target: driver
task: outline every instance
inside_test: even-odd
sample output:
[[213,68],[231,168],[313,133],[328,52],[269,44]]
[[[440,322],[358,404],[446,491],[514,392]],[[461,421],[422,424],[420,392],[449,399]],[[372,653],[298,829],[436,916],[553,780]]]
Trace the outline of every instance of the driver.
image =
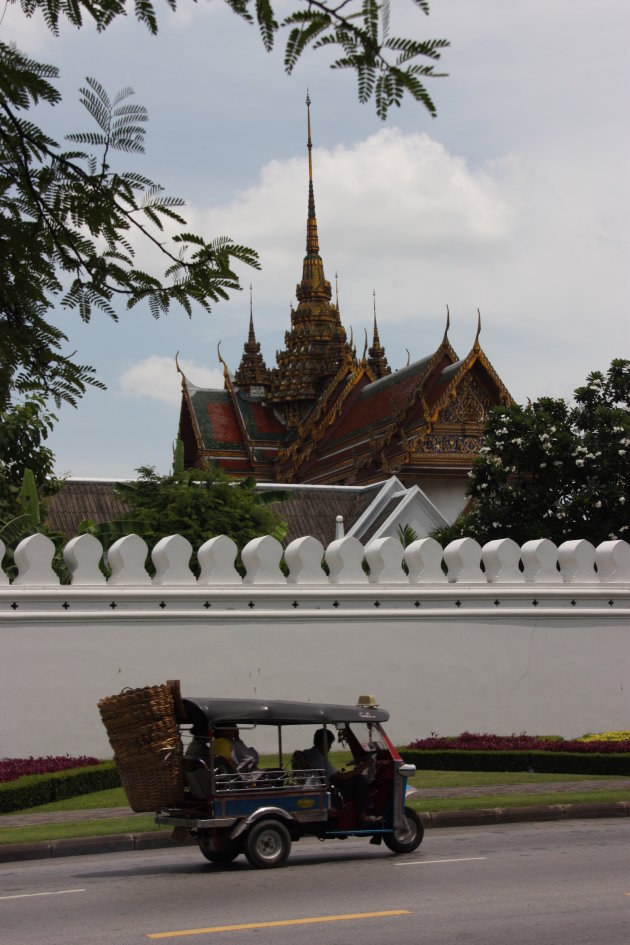
[[313,746],[303,751],[304,756],[312,769],[324,769],[331,784],[338,788],[345,799],[352,799],[355,804],[358,819],[360,823],[370,824],[380,821],[379,817],[370,813],[370,796],[368,782],[363,775],[370,765],[369,760],[361,761],[357,763],[352,771],[340,771],[333,766],[328,757],[328,753],[335,739],[333,732],[329,729],[321,728],[314,733]]

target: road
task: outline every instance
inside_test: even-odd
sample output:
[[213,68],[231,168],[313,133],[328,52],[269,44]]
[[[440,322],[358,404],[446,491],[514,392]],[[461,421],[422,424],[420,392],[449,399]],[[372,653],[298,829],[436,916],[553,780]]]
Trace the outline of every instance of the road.
[[421,847],[412,855],[399,857],[361,840],[300,842],[294,846],[287,867],[275,870],[254,870],[243,857],[225,869],[208,864],[194,847],[7,864],[0,869],[0,940],[3,945],[134,945],[138,943],[254,945],[355,945],[456,945],[626,945],[630,940],[630,818],[551,822],[428,831]]

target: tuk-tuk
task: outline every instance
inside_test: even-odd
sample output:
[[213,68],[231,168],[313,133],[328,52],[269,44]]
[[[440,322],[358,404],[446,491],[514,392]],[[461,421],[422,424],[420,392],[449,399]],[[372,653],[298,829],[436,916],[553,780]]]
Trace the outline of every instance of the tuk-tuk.
[[[395,854],[415,851],[423,839],[423,826],[415,811],[405,806],[406,780],[415,773],[415,766],[405,763],[381,726],[390,715],[370,697],[361,697],[356,706],[247,699],[184,698],[181,703],[180,734],[186,748],[183,759],[184,803],[177,807],[163,807],[156,813],[156,823],[187,831],[197,841],[202,854],[213,863],[228,863],[243,852],[251,864],[264,869],[285,864],[293,842],[307,835],[325,839],[365,836],[374,844],[384,843]],[[277,758],[263,768],[250,759],[226,756],[223,733],[231,727],[239,729],[241,736],[269,744],[269,727],[276,730]],[[310,734],[310,746],[315,731],[326,732],[324,766],[312,767],[312,750],[295,747],[296,737]],[[351,755],[339,778],[326,757],[332,734]],[[363,777],[360,792],[344,790],[346,783]],[[193,750],[192,732],[205,750]],[[369,800],[369,817],[362,808],[361,798]],[[354,765],[363,773],[350,777]]]

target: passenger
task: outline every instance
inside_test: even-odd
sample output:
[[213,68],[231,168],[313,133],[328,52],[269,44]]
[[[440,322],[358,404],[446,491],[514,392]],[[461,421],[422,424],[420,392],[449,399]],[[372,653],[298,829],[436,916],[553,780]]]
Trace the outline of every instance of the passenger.
[[333,766],[328,757],[328,753],[335,739],[333,732],[329,729],[320,728],[314,733],[313,746],[303,751],[304,756],[310,767],[314,769],[324,769],[331,784],[339,789],[344,799],[352,799],[355,804],[359,823],[371,824],[381,819],[370,814],[370,800],[369,785],[363,774],[368,769],[370,764],[368,760],[358,763],[352,771],[340,771]]
[[208,723],[195,722],[190,730],[193,737],[186,749],[185,756],[191,758],[197,758],[205,761],[209,759],[210,755],[209,744],[210,738]]
[[246,746],[241,739],[238,727],[234,724],[228,723],[214,729],[213,751],[216,758],[223,758],[236,772],[247,772],[255,769],[259,761],[259,753],[252,747]]

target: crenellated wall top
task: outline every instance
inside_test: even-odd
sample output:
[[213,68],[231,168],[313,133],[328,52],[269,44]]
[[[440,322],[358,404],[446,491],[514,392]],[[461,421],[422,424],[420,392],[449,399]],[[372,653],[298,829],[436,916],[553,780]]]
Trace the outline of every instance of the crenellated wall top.
[[[147,571],[148,546],[142,538],[134,534],[119,539],[106,551],[93,535],[84,535],[71,539],[62,551],[71,580],[69,589],[107,587],[176,589],[214,587],[251,588],[252,584],[269,587],[295,587],[423,586],[544,585],[630,585],[630,545],[622,540],[608,540],[595,547],[586,540],[565,541],[558,547],[548,539],[530,540],[520,547],[510,539],[494,540],[482,546],[471,538],[458,539],[443,548],[432,538],[418,539],[405,548],[394,538],[377,538],[364,546],[354,537],[337,538],[326,549],[312,535],[296,539],[284,549],[276,539],[267,535],[250,541],[241,552],[244,576],[236,569],[237,545],[225,535],[209,539],[196,551],[200,569],[198,578],[190,568],[193,546],[179,534],[162,538],[150,552],[153,576]],[[53,565],[55,549],[51,540],[40,533],[25,538],[13,552],[18,574],[11,583],[0,567],[0,594],[62,585]],[[0,540],[0,565],[6,551]],[[101,569],[105,560],[107,576]]]

